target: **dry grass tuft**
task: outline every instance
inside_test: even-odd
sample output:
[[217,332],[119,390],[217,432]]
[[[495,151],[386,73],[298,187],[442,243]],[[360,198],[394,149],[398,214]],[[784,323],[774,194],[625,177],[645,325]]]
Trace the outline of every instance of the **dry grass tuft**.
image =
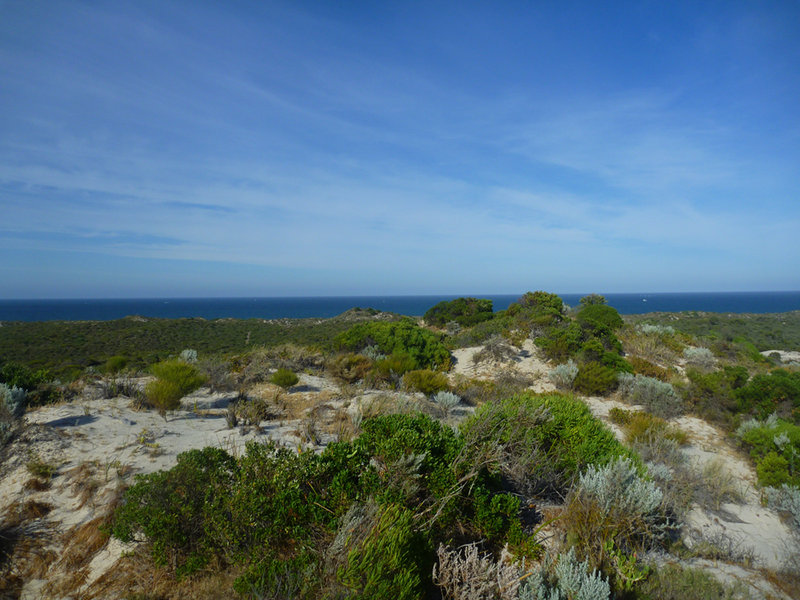
[[30,491],[37,492],[48,490],[51,486],[50,480],[43,480],[36,477],[32,477],[23,485],[23,489]]
[[168,568],[154,566],[149,547],[144,543],[118,560],[116,564],[91,584],[82,597],[87,599],[126,598],[170,600],[182,600],[189,598],[196,600],[240,600],[241,596],[233,591],[233,582],[241,573],[241,569],[234,567],[224,568],[219,565],[209,564],[205,570],[189,577],[178,580],[170,573]]

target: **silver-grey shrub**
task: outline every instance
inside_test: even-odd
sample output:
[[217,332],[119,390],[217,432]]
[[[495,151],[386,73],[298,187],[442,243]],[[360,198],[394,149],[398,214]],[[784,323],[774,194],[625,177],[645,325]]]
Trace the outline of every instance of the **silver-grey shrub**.
[[26,390],[14,386],[9,388],[6,384],[0,382],[0,402],[13,418],[21,418],[25,411],[26,405]]
[[708,369],[712,368],[715,364],[715,359],[712,353],[708,348],[700,347],[688,347],[684,349],[683,355],[689,365],[695,366]]
[[628,402],[641,405],[654,415],[664,418],[675,416],[682,412],[682,405],[681,400],[671,384],[657,379],[637,374],[620,373],[618,377],[618,389],[622,397]]
[[772,508],[776,510],[787,512],[792,516],[792,523],[796,531],[800,534],[800,489],[784,484],[780,488],[768,487],[764,489],[768,505]]
[[636,467],[627,459],[622,458],[601,467],[590,465],[579,477],[577,494],[590,497],[606,512],[613,510],[633,515],[648,515],[654,512],[660,506],[663,496],[662,492],[656,484],[639,476]]
[[573,546],[567,553],[559,554],[554,565],[546,556],[541,568],[526,578],[519,590],[519,600],[606,600],[610,598],[611,591],[608,581],[604,580],[599,572],[594,569],[590,574],[588,562],[578,562]]
[[669,326],[650,324],[643,323],[637,326],[638,331],[644,334],[661,335],[672,335],[676,332],[673,327]]
[[192,349],[184,349],[179,356],[182,361],[189,363],[196,363],[198,358],[197,351]]
[[439,391],[432,398],[435,403],[447,414],[451,412],[453,408],[459,404],[461,400],[457,394],[447,391]]
[[572,388],[573,384],[578,372],[578,368],[575,362],[571,358],[568,362],[558,365],[548,373],[548,377],[553,384],[558,388],[567,390]]
[[375,362],[385,359],[386,355],[380,352],[378,346],[372,345],[364,348],[360,353],[364,356]]

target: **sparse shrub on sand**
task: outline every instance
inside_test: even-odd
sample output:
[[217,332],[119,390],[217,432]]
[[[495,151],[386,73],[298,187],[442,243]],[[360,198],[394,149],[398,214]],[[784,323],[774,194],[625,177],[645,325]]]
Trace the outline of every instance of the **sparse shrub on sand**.
[[661,418],[646,412],[624,410],[614,407],[609,412],[609,416],[612,422],[621,425],[626,435],[628,443],[633,444],[655,438],[674,440],[678,445],[684,445],[689,441],[686,433]]
[[634,356],[627,359],[633,368],[635,374],[641,375],[658,379],[665,382],[669,382],[670,378],[670,371],[644,358]]
[[558,388],[564,390],[571,390],[576,377],[578,373],[578,367],[572,359],[570,359],[565,363],[558,365],[548,373],[548,377],[553,384]]
[[0,382],[0,410],[5,409],[12,419],[19,419],[24,415],[26,408],[26,390],[15,386],[9,386]]
[[271,376],[271,382],[286,390],[297,384],[299,380],[298,376],[293,372],[284,368],[280,368]]
[[540,567],[531,574],[527,574],[519,589],[519,600],[559,600],[563,599],[588,600],[608,600],[611,596],[611,588],[606,578],[597,570],[590,567],[588,561],[578,561],[574,547],[570,547],[569,551],[558,555],[554,561],[547,556]]
[[161,362],[152,366],[151,370],[157,379],[147,384],[145,388],[145,394],[148,402],[157,409],[165,421],[167,411],[174,410],[180,407],[180,401],[184,396],[200,387],[206,379],[198,370],[195,365],[176,359]]
[[461,401],[460,397],[455,393],[448,391],[440,391],[433,395],[432,400],[443,412],[444,416],[448,416],[451,412]]
[[640,375],[633,375],[626,373],[618,374],[619,390],[621,397],[629,403],[642,405],[650,412],[655,415],[664,418],[676,416],[682,412],[682,404],[681,399],[676,393],[672,385],[657,379]]
[[710,369],[714,367],[716,363],[713,353],[708,348],[700,347],[686,347],[683,352],[684,359],[688,362],[686,364],[705,369]]
[[800,535],[800,488],[783,484],[779,487],[768,487],[764,489],[764,493],[767,499],[767,502],[770,507],[776,510],[788,513],[791,518],[791,523],[796,532]]
[[483,348],[473,356],[473,360],[476,364],[484,361],[505,362],[516,356],[517,351],[502,335],[494,335],[485,341]]
[[404,374],[402,379],[404,387],[409,390],[421,392],[426,395],[434,394],[445,390],[449,388],[449,382],[446,375],[443,373],[426,369],[410,371]]
[[362,354],[348,353],[334,358],[329,362],[328,367],[330,373],[337,379],[346,383],[354,383],[364,378],[372,367],[373,364],[371,360]]
[[608,564],[612,547],[628,555],[652,548],[665,540],[669,522],[661,509],[663,494],[656,484],[642,476],[638,467],[627,459],[619,459],[611,463],[601,466],[591,465],[579,476],[579,480],[567,499],[567,506],[559,523],[566,533],[568,542],[576,546],[589,561],[591,565],[598,568]]
[[668,564],[659,568],[640,584],[636,588],[642,598],[650,598],[662,600],[749,600],[753,598],[745,585],[739,582],[728,584],[722,583],[712,574],[701,569]]

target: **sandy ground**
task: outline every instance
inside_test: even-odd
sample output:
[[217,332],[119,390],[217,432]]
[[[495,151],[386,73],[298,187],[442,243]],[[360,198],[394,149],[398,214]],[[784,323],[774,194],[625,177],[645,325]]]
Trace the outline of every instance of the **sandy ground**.
[[[750,463],[730,446],[724,433],[701,419],[686,415],[671,421],[689,435],[689,444],[683,447],[682,451],[693,469],[701,472],[708,463],[718,460],[722,465],[724,473],[730,473],[743,497],[742,503],[723,503],[718,511],[710,512],[697,507],[689,512],[683,534],[684,541],[689,548],[699,540],[720,540],[724,538],[734,551],[743,555],[752,554],[756,566],[778,569],[798,561],[798,548],[792,541],[792,532],[776,512],[762,506],[760,492],[755,488],[756,474]],[[614,399],[597,397],[582,398],[595,416],[605,421],[621,442],[625,439],[620,428],[608,420],[609,411],[615,407],[630,410],[642,410],[641,406],[631,406]]]
[[532,340],[527,339],[521,348],[512,347],[516,354],[509,360],[502,362],[498,362],[486,360],[476,363],[474,356],[484,348],[481,346],[461,348],[453,351],[454,363],[451,375],[461,375],[472,378],[489,379],[493,378],[505,370],[515,370],[521,374],[534,378],[534,382],[530,389],[539,393],[555,391],[555,387],[547,378],[547,374],[552,367],[542,356]]

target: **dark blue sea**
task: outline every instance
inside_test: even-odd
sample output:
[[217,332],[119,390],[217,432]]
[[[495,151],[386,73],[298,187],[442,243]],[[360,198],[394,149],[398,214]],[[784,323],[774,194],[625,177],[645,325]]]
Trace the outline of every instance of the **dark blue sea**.
[[[421,315],[438,302],[459,297],[444,295],[423,296],[282,297],[262,298],[199,298],[44,300],[0,300],[0,321],[97,320],[110,320],[132,315],[162,318],[202,317],[207,319],[224,318],[326,318],[335,316],[353,307],[371,308],[408,315]],[[623,314],[638,314],[652,312],[702,311],[728,313],[770,313],[800,310],[800,291],[787,292],[681,293],[604,294],[608,302]],[[470,294],[476,297],[493,299],[494,310],[503,310],[520,295]],[[561,294],[565,303],[574,306],[584,294]]]

